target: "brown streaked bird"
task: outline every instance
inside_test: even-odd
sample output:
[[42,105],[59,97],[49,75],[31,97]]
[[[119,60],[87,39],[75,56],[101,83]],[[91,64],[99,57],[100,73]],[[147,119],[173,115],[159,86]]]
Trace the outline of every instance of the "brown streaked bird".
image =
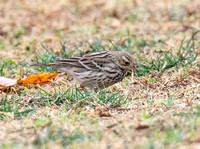
[[55,63],[41,64],[33,64],[30,66],[41,66],[54,68],[66,73],[73,77],[75,80],[79,82],[81,87],[84,88],[86,87],[91,89],[108,87],[123,80],[128,74],[128,71],[137,69],[137,65],[133,59],[133,57],[130,53],[122,51],[104,51],[100,52],[97,52],[91,53],[84,55],[81,57],[77,57],[61,60],[56,60]]

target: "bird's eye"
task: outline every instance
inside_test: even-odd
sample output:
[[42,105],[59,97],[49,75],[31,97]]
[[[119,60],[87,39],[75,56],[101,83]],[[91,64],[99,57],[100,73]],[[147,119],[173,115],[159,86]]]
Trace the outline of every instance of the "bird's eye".
[[125,65],[129,65],[130,63],[129,62],[125,62]]

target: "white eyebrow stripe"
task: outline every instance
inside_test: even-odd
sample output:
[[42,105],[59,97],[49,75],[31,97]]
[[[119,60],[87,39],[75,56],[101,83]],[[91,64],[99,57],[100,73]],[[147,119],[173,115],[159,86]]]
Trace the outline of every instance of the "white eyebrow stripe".
[[127,60],[127,57],[123,55],[122,58],[123,60]]
[[79,62],[81,65],[90,70],[92,69],[88,67],[88,66],[81,62],[81,58],[79,61]]
[[96,62],[92,61],[92,62],[97,68],[101,69],[103,68],[99,66]]

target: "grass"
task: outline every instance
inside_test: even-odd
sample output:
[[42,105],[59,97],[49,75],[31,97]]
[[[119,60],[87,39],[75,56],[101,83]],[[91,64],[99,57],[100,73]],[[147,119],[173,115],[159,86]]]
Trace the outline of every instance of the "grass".
[[[38,87],[34,94],[27,89],[20,93],[14,94],[8,101],[8,95],[4,96],[4,98],[0,99],[1,104],[0,109],[1,112],[0,117],[3,121],[11,119],[25,119],[34,115],[38,115],[34,125],[36,130],[35,136],[30,143],[37,148],[48,148],[50,142],[53,142],[67,148],[78,145],[78,146],[88,142],[100,141],[104,138],[100,129],[100,133],[94,132],[95,136],[89,133],[89,129],[85,132],[78,127],[78,131],[73,131],[68,134],[65,129],[59,128],[59,124],[55,124],[54,119],[48,114],[41,117],[37,114],[36,109],[43,107],[49,107],[51,110],[54,106],[65,107],[65,110],[58,114],[58,117],[63,117],[61,113],[65,113],[68,111],[78,111],[75,121],[68,116],[66,123],[72,119],[72,123],[76,125],[77,122],[81,122],[85,125],[99,125],[99,119],[92,120],[83,112],[78,112],[81,109],[88,108],[90,109],[107,108],[106,113],[114,107],[119,107],[124,108],[125,112],[127,110],[138,101],[146,99],[146,97],[138,99],[131,94],[123,95],[124,90],[112,92],[112,91],[101,90],[97,93],[90,91],[86,92],[80,91],[77,87],[65,89],[58,84],[50,88],[45,89],[44,87]],[[182,67],[184,68],[191,67],[198,56],[196,50],[194,37],[200,31],[196,31],[189,40],[182,40],[181,44],[176,53],[173,53],[172,50],[158,54],[155,59],[151,59],[147,58],[145,59],[138,56],[139,71],[137,73],[138,78],[141,77],[145,77],[151,74],[159,74],[161,77],[165,72],[165,71],[174,67],[177,71]],[[155,136],[151,135],[148,146],[148,148],[156,148],[155,142],[159,140],[162,142],[161,147],[177,147],[178,143],[184,141],[184,136],[190,133],[190,140],[194,141],[197,139],[195,131],[198,127],[197,125],[198,115],[198,106],[195,108],[197,112],[192,114],[186,113],[180,113],[170,112],[170,115],[174,115],[177,119],[176,121],[180,121],[179,117],[185,117],[190,119],[190,124],[186,126],[190,132],[186,132],[180,127],[176,126],[176,127],[166,126],[161,133],[163,137],[158,138]],[[149,98],[149,105],[144,110],[140,117],[151,127],[148,129],[155,131],[155,134],[160,132],[161,126],[157,128],[153,128],[156,122],[149,122],[161,116],[152,114],[156,106],[165,111],[173,109],[179,99],[177,94],[171,94],[170,96],[160,97],[160,104],[156,99],[155,93],[151,91],[151,94]],[[48,63],[54,60],[68,58],[77,55],[77,51],[73,49],[71,52],[67,52],[65,43],[61,43],[61,54],[55,54],[53,49],[49,49],[42,44],[45,54],[37,53],[34,58],[34,63]],[[131,43],[136,41],[134,39],[129,38],[123,45],[114,44],[110,41],[106,44],[96,40],[93,44],[87,43],[93,52],[103,49],[116,50],[122,50],[131,51],[133,44]],[[14,73],[19,67],[16,62],[6,59],[2,59],[1,75],[8,77]],[[33,67],[34,71],[43,73],[47,72],[51,73],[57,71],[50,68],[43,68]],[[136,44],[139,53],[142,48],[147,46],[152,47],[143,40],[141,40],[141,44]],[[155,78],[149,78],[148,82],[150,86],[161,83]],[[27,106],[23,106],[20,104],[26,97],[32,102]],[[122,84],[133,89],[130,81],[126,78]],[[12,144],[2,144],[2,148],[12,147],[14,145]],[[16,143],[13,144],[23,147],[25,144]],[[113,134],[119,136],[117,130],[114,130]],[[80,54],[84,54],[84,52],[78,52]],[[9,69],[13,67],[13,71]],[[100,140],[98,139],[100,134]],[[125,134],[124,137],[128,137]],[[135,130],[134,127],[130,126]]]
[[91,104],[92,106],[97,107],[101,105],[111,106],[120,105],[125,105],[127,102],[127,98],[124,97],[124,95],[121,95],[120,92],[113,92],[115,93],[108,92],[107,94],[106,90],[100,90],[96,95],[93,91],[89,91],[86,93],[84,92],[79,90],[78,88],[72,89],[70,88],[65,91],[64,91],[59,87],[58,89],[54,88],[54,91],[52,92],[51,93],[41,88],[37,88],[39,89],[37,97],[38,96],[40,100],[41,98],[41,103],[45,106],[51,106],[52,103],[56,103],[54,104],[59,105],[66,104],[69,108],[73,107],[74,104],[76,106],[73,108],[83,107]]
[[[46,46],[42,44],[42,46],[45,51],[45,53],[43,54],[39,53],[36,55],[35,56],[33,62],[36,63],[49,63],[54,61],[55,60],[67,58],[73,57],[72,56],[74,52],[74,50],[70,52],[68,52],[66,46],[65,47],[65,42],[60,42],[61,50],[60,54],[58,55],[53,52],[53,49],[48,49]],[[47,72],[56,72],[58,71],[52,68],[48,68],[44,67],[41,68],[35,67],[33,68],[39,71],[44,73]]]
[[[0,109],[1,115],[0,113],[0,118],[1,120],[13,118],[19,118],[26,117],[30,114],[33,113],[34,109],[25,109],[25,110],[23,109],[18,105],[20,101],[21,100],[17,98],[18,100],[17,102],[16,97],[15,95],[10,102],[9,100],[8,102],[8,96],[4,97],[6,98],[1,98],[0,101],[1,104]],[[13,100],[15,101],[12,101]]]
[[139,71],[133,74],[133,78],[129,76],[119,83],[96,93],[92,91],[84,92],[78,89],[77,84],[66,77],[59,82],[33,88],[27,88],[20,86],[15,86],[6,91],[0,90],[0,148],[121,148],[197,148],[199,143],[200,116],[199,89],[200,71],[199,50],[200,46],[198,26],[196,21],[200,19],[198,13],[198,1],[166,1],[162,0],[158,2],[154,0],[150,3],[146,1],[105,1],[99,2],[90,0],[73,2],[69,1],[34,1],[30,7],[23,1],[16,0],[15,3],[11,1],[3,1],[2,8],[5,13],[2,17],[3,26],[0,30],[0,76],[10,78],[22,78],[31,75],[58,71],[54,69],[42,67],[30,67],[30,63],[49,63],[55,60],[79,56],[92,52],[110,50],[118,51],[125,50],[134,55],[139,67]]
[[18,64],[17,66],[16,62],[13,61],[8,59],[2,59],[0,71],[0,75],[3,76],[5,76],[10,75],[8,77],[11,75],[16,74],[16,71],[13,71],[9,72],[9,73],[8,75],[8,71],[14,69],[18,67]]
[[94,140],[94,136],[86,135],[82,133],[77,131],[73,132],[69,135],[66,135],[66,131],[65,133],[62,129],[60,130],[55,130],[50,128],[46,128],[46,136],[43,137],[43,136],[38,135],[38,139],[37,137],[33,142],[33,143],[37,148],[39,147],[46,146],[47,143],[51,141],[54,142],[60,142],[64,147],[68,147],[73,144],[80,144],[84,142],[92,142]]
[[[137,76],[142,76],[147,74],[150,73],[156,73],[154,72],[160,73],[162,74],[165,70],[170,69],[174,67],[178,68],[179,66],[185,67],[189,65],[191,66],[192,64],[196,59],[198,54],[196,50],[195,52],[196,45],[195,47],[195,42],[194,38],[197,33],[199,33],[199,31],[197,31],[193,33],[191,37],[188,41],[184,42],[184,38],[182,41],[180,46],[178,50],[175,50],[171,49],[168,51],[163,53],[156,56],[156,58],[149,61],[144,59],[139,56],[139,69],[140,69],[137,74],[139,75]],[[173,51],[179,51],[175,54],[173,54]]]

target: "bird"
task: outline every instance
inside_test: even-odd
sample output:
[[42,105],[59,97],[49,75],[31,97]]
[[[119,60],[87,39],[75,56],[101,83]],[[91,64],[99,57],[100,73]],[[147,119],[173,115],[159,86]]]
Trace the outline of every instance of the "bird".
[[110,86],[123,80],[129,74],[130,70],[132,70],[136,71],[138,66],[133,57],[134,56],[125,51],[102,51],[98,52],[95,52],[89,53],[79,57],[74,57],[66,59],[60,60],[56,60],[56,61],[52,63],[42,64],[31,64],[31,66],[38,66],[49,67],[54,68],[66,73],[73,78],[79,83],[80,83],[80,87],[84,89],[86,88],[93,89],[101,89],[106,88]]

